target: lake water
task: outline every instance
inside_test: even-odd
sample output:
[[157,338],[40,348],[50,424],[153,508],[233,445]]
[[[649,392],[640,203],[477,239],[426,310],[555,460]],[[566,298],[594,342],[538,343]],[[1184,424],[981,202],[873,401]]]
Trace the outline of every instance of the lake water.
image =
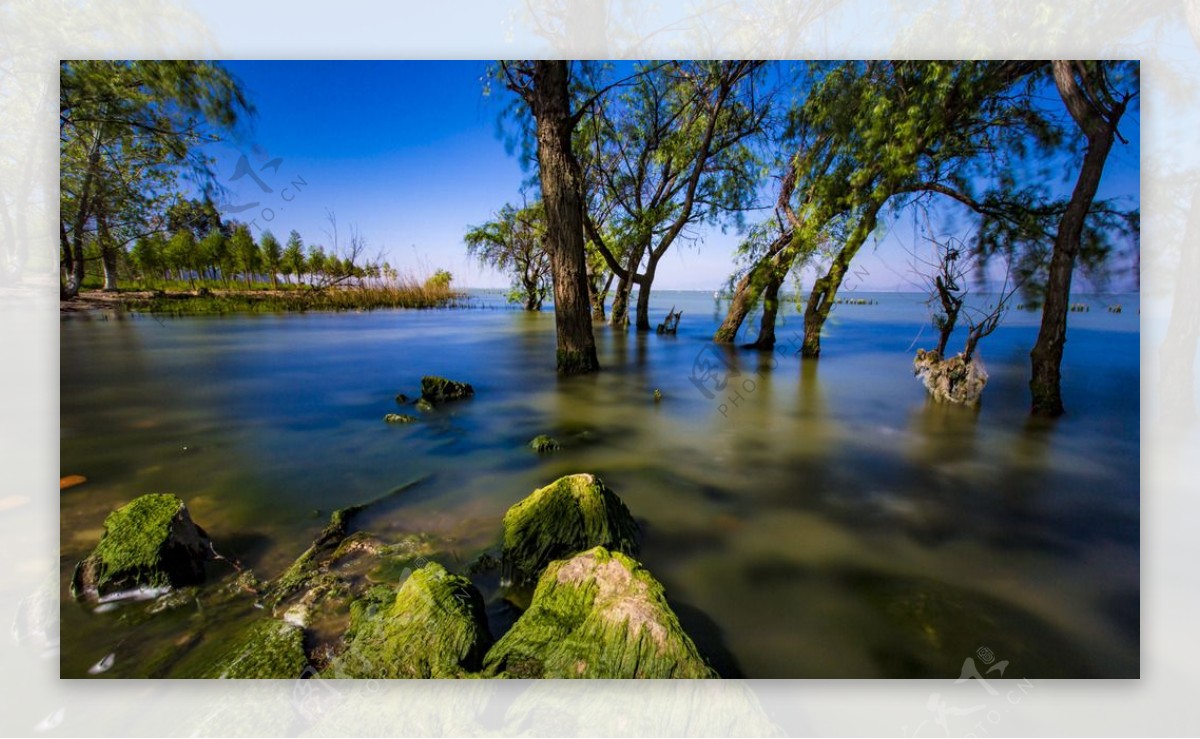
[[[1084,297],[1092,311],[1072,314],[1063,369],[1066,416],[1050,424],[1028,420],[1028,353],[1036,337],[1038,313],[1013,312],[980,349],[990,380],[979,411],[933,405],[911,370],[912,353],[935,342],[921,295],[853,293],[878,304],[834,308],[819,361],[800,361],[787,344],[803,330],[794,306],[784,308],[776,354],[718,350],[708,342],[725,309],[711,294],[656,292],[652,323],[674,305],[685,311],[678,336],[636,335],[596,325],[602,373],[562,380],[555,376],[553,315],[506,310],[495,293],[478,294],[475,309],[189,318],[70,316],[61,321],[61,472],[89,479],[61,493],[61,675],[78,678],[109,652],[116,656],[106,676],[143,676],[147,656],[180,638],[189,623],[188,608],[134,624],[119,609],[98,613],[71,600],[67,588],[73,566],[97,543],[106,513],[142,493],[175,492],[220,548],[267,578],[277,575],[313,540],[331,510],[378,497],[404,483],[420,482],[358,522],[386,539],[410,532],[431,532],[454,542],[439,559],[452,568],[499,544],[503,512],[534,489],[568,473],[595,472],[623,499],[645,530],[639,558],[663,584],[683,624],[718,670],[727,677],[958,677],[968,657],[982,670],[1005,661],[1004,677],[1136,677],[1139,669],[1139,296]],[[472,382],[477,395],[420,423],[392,427],[382,422],[398,391],[414,396],[425,373]],[[526,444],[540,432],[558,437],[567,448],[539,458]],[[230,629],[257,614],[248,607],[231,607],[221,622]]]

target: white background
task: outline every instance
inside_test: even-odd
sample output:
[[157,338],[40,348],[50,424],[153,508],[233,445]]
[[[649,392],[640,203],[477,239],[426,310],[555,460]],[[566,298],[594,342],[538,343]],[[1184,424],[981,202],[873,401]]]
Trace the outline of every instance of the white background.
[[[1200,6],[1196,0],[1088,3],[817,0],[812,2],[687,0],[650,5],[619,0],[581,0],[571,6],[599,11],[584,22],[564,12],[568,0],[503,0],[373,4],[359,1],[259,3],[244,0],[197,3],[14,0],[0,4],[0,191],[8,220],[0,222],[0,258],[23,268],[0,289],[0,621],[13,627],[0,632],[0,730],[10,734],[131,735],[449,734],[614,735],[770,734],[945,735],[1162,735],[1200,732],[1195,704],[1200,681],[1196,562],[1200,459],[1193,365],[1200,328]],[[526,58],[535,56],[826,58],[935,57],[1142,58],[1143,293],[1142,298],[1142,679],[1123,681],[997,681],[994,696],[975,681],[730,681],[707,683],[535,683],[488,681],[401,683],[249,683],[58,680],[58,382],[56,97],[59,58]]]

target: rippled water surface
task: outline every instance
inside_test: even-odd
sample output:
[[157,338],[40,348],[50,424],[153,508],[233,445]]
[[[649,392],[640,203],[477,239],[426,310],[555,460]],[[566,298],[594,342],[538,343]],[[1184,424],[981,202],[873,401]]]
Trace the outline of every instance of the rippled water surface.
[[[385,538],[426,531],[453,540],[442,561],[453,568],[498,545],[503,512],[534,489],[568,472],[596,472],[623,498],[645,530],[639,558],[661,582],[686,628],[722,675],[733,677],[955,677],[981,646],[1008,663],[1005,677],[1133,677],[1139,673],[1139,344],[1137,296],[1092,298],[1090,313],[1072,314],[1063,369],[1066,416],[1051,425],[1028,421],[1028,353],[1036,336],[1037,314],[1015,313],[981,347],[990,382],[978,412],[933,405],[911,371],[912,353],[934,342],[920,295],[856,294],[879,303],[836,307],[818,362],[800,361],[788,346],[802,327],[793,307],[786,312],[777,353],[725,352],[707,343],[724,312],[708,294],[658,292],[654,320],[674,304],[685,310],[679,336],[636,335],[596,326],[603,373],[561,380],[555,376],[553,315],[489,309],[188,318],[72,316],[61,323],[61,474],[83,474],[89,482],[61,492],[62,676],[79,677],[109,653],[116,654],[106,676],[139,676],[153,654],[185,638],[195,612],[189,607],[148,619],[129,618],[129,608],[96,613],[69,599],[71,569],[97,542],[106,513],[142,493],[174,492],[219,546],[264,577],[276,576],[308,545],[332,510],[420,481],[358,523]],[[477,395],[417,424],[383,424],[398,391],[414,395],[425,373],[472,382]],[[243,603],[207,620],[211,642],[255,614]],[[539,457],[526,444],[542,432],[564,441],[562,452]],[[1111,302],[1124,303],[1121,315],[1103,310]]]

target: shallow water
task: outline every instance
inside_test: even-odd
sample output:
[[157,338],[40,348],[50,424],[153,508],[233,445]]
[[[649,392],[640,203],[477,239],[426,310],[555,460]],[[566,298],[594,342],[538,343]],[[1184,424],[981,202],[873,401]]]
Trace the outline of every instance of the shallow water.
[[[775,354],[726,351],[707,343],[724,312],[708,294],[662,292],[655,293],[655,321],[673,305],[685,310],[679,336],[636,335],[596,326],[603,373],[569,380],[555,377],[553,315],[487,309],[189,318],[71,316],[61,322],[61,472],[89,479],[61,493],[62,677],[81,677],[110,652],[116,656],[104,676],[144,676],[150,656],[196,635],[196,606],[145,619],[131,618],[136,606],[95,613],[69,599],[70,570],[96,544],[107,512],[142,493],[174,492],[222,550],[268,578],[279,574],[311,541],[333,509],[371,499],[409,482],[421,481],[358,523],[385,538],[427,531],[453,540],[443,559],[451,568],[498,544],[503,511],[530,492],[563,474],[585,471],[601,475],[644,526],[641,560],[661,581],[685,626],[722,675],[753,677],[958,677],[964,661],[985,646],[1008,664],[1005,677],[1135,677],[1139,671],[1139,333],[1136,295],[1089,299],[1092,312],[1072,314],[1063,370],[1066,416],[1051,425],[1028,421],[1028,355],[1039,315],[1014,312],[980,350],[991,379],[978,412],[932,404],[910,370],[914,348],[935,343],[920,295],[854,293],[879,304],[835,308],[818,362],[800,361],[787,346],[801,330],[800,316],[788,305]],[[383,424],[398,391],[415,396],[424,373],[472,382],[477,395],[420,424]],[[213,645],[256,612],[242,604],[205,623],[204,643]],[[539,432],[560,438],[566,449],[539,458],[526,445]],[[1124,303],[1122,315],[1103,310],[1111,301]],[[502,307],[485,294],[480,307]]]

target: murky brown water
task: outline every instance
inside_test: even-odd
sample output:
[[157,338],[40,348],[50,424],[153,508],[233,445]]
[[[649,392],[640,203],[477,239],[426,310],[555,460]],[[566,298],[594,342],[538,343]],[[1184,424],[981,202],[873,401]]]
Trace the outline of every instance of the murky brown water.
[[[819,362],[802,362],[791,354],[714,353],[707,341],[718,318],[710,295],[663,293],[655,302],[686,308],[679,337],[641,336],[597,328],[604,373],[561,381],[553,375],[553,317],[497,309],[180,319],[70,317],[61,326],[62,474],[86,474],[88,483],[61,492],[62,676],[77,677],[110,652],[117,656],[105,676],[143,676],[150,656],[196,631],[194,607],[139,621],[128,607],[94,614],[66,594],[72,566],[96,544],[106,512],[144,492],[174,492],[221,547],[267,577],[280,573],[321,528],[329,512],[418,479],[422,482],[363,519],[361,526],[385,537],[428,531],[454,540],[444,563],[458,566],[499,542],[501,517],[508,506],[559,475],[584,471],[600,474],[644,525],[641,559],[661,581],[686,627],[723,675],[751,677],[954,677],[981,646],[1009,662],[1005,677],[1137,676],[1139,623],[1139,377],[1136,296],[1124,296],[1125,314],[1074,314],[1064,367],[1067,416],[1047,428],[1027,423],[1027,374],[1036,316],[1020,313],[984,343],[982,355],[992,378],[980,412],[931,405],[911,372],[911,352],[926,315],[916,296],[882,295],[878,306],[839,306]],[[478,394],[429,422],[394,427],[381,422],[401,390],[413,395],[423,373],[471,381]],[[210,649],[255,611],[243,604],[203,620]],[[539,458],[526,445],[539,432],[557,436],[567,448]],[[718,392],[703,374],[706,361],[730,381]],[[778,333],[783,343],[800,324],[794,313]]]

